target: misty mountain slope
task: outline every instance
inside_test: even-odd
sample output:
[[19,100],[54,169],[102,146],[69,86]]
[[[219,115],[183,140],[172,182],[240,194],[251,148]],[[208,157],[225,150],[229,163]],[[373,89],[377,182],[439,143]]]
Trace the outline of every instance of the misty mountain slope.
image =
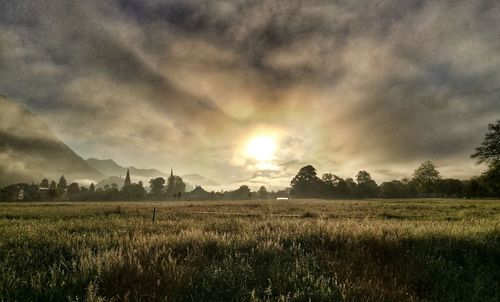
[[111,159],[106,160],[102,160],[94,158],[90,158],[85,160],[87,164],[97,170],[101,173],[107,176],[118,176],[125,175],[126,171],[125,167],[119,165]]
[[[91,166],[101,173],[107,176],[112,177],[112,176],[123,177],[126,173],[129,168],[132,179],[137,178],[142,178],[143,182],[147,182],[149,178],[158,177],[162,177],[166,178],[170,175],[156,169],[141,169],[133,167],[134,166],[128,167],[122,166],[118,164],[112,159],[103,160],[94,158],[90,158],[85,161]],[[188,188],[199,185],[204,186],[217,186],[220,184],[215,181],[207,178],[199,174],[191,174],[187,175],[183,175],[182,178],[187,185],[187,189]]]
[[19,182],[39,182],[42,178],[57,179],[63,174],[69,180],[85,179],[98,180],[104,176],[89,165],[79,156],[52,133],[43,119],[28,110],[19,103],[4,96],[0,96],[0,185],[4,185]]
[[184,181],[196,186],[198,185],[203,186],[216,186],[220,185],[220,184],[213,180],[205,177],[198,174],[190,174],[188,175],[183,175],[182,177]]
[[114,161],[112,159],[102,160],[94,158],[90,158],[86,160],[86,163],[101,173],[107,176],[124,176],[128,168],[130,170],[130,174],[136,177],[143,177],[147,178],[156,177],[167,177],[167,174],[156,169],[143,169],[132,167],[125,167],[118,164]]

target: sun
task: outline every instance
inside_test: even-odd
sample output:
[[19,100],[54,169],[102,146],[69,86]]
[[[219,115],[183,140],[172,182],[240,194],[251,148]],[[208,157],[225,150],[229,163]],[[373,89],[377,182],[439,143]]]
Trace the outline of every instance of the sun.
[[246,155],[260,162],[263,162],[273,160],[275,156],[275,152],[277,148],[277,145],[273,137],[264,135],[259,135],[261,136],[256,136],[250,139],[247,144],[245,149]]

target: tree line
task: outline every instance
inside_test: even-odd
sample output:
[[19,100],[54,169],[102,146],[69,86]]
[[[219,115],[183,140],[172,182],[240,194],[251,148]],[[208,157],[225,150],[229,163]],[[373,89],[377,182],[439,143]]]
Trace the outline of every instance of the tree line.
[[176,175],[172,175],[166,179],[162,177],[151,178],[147,189],[142,181],[133,184],[129,178],[125,179],[123,186],[119,187],[116,183],[107,184],[97,189],[93,182],[88,186],[81,186],[75,182],[68,184],[64,175],[59,178],[58,183],[54,180],[43,179],[37,184],[29,184],[23,183],[10,185],[0,190],[0,201],[14,201],[18,200],[31,201],[138,201],[187,200],[247,200],[266,199],[289,196],[288,190],[274,191],[268,191],[264,185],[257,191],[253,191],[246,185],[242,185],[235,190],[207,191],[200,186],[196,186],[191,192],[186,192],[186,185],[181,177]]
[[291,183],[291,195],[295,198],[321,198],[336,199],[381,198],[422,198],[435,197],[458,198],[500,198],[499,184],[500,180],[498,167],[478,177],[474,177],[468,180],[463,180],[448,178],[442,178],[432,162],[426,161],[417,168],[413,174],[412,178],[406,178],[384,182],[378,185],[367,171],[359,171],[355,177],[344,179],[332,173],[326,173],[319,177],[314,167],[310,165],[303,167],[293,179]]
[[379,185],[374,181],[369,173],[363,170],[358,172],[354,179],[350,178],[344,179],[332,173],[326,173],[319,177],[314,167],[310,165],[301,168],[298,173],[291,181],[291,195],[296,198],[410,198],[433,197],[464,198],[500,198],[500,121],[495,124],[489,124],[487,132],[482,143],[470,157],[476,160],[476,164],[487,164],[487,170],[482,175],[466,180],[447,178],[443,179],[433,163],[425,160],[414,172],[411,178],[406,178],[384,182]]
[[115,183],[98,188],[92,183],[88,186],[80,186],[75,182],[68,184],[64,176],[60,177],[59,181],[44,179],[38,184],[16,184],[5,187],[0,191],[0,201],[21,200],[68,200],[81,201],[160,200],[228,200],[271,199],[279,197],[341,199],[368,198],[412,198],[435,197],[458,198],[500,198],[500,120],[495,124],[488,125],[488,130],[482,143],[470,157],[476,160],[476,164],[487,164],[487,169],[482,175],[466,180],[447,178],[442,178],[435,165],[429,161],[423,162],[414,172],[411,178],[404,178],[400,180],[394,180],[377,184],[368,172],[363,170],[358,172],[354,178],[343,178],[332,173],[325,173],[320,178],[312,165],[303,166],[291,181],[289,188],[275,192],[269,192],[264,185],[258,191],[253,191],[246,185],[242,185],[236,190],[209,192],[198,186],[190,192],[186,192],[186,185],[181,177],[172,174],[167,179],[160,177],[150,179],[148,191],[142,182],[131,183],[128,172],[124,184],[121,188]]

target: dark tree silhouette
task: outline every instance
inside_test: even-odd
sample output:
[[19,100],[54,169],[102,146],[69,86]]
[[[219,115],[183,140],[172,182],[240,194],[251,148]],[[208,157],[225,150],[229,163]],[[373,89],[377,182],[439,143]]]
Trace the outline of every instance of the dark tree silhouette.
[[154,195],[159,195],[163,193],[164,192],[165,180],[163,177],[156,177],[158,178],[150,179],[150,181],[149,181],[151,193]]
[[171,197],[180,198],[185,191],[186,186],[181,177],[176,175],[171,175],[168,179],[168,183],[165,191],[168,197]]
[[480,146],[476,148],[476,152],[470,156],[475,159],[477,164],[486,163],[491,166],[500,162],[500,120],[498,120],[496,124],[488,124],[488,131],[485,135],[484,139]]
[[317,176],[316,170],[311,164],[300,169],[297,175],[292,179],[291,184],[291,196],[301,198],[314,197],[322,197],[321,191],[322,184],[321,180]]
[[142,184],[131,183],[131,184],[127,186],[122,188],[122,192],[126,195],[124,197],[130,200],[139,200],[145,197],[147,193]]
[[323,188],[324,192],[322,197],[331,198],[347,198],[350,194],[349,189],[345,180],[338,176],[334,174],[330,173],[326,173],[322,176]]
[[80,191],[80,189],[77,183],[71,183],[67,188],[68,195],[74,195],[79,193]]
[[49,188],[49,180],[45,178],[40,182],[40,187],[45,188]]
[[51,200],[57,197],[57,185],[55,181],[53,180],[52,180],[49,185],[49,200]]
[[60,178],[58,184],[57,182],[57,187],[58,189],[62,189],[63,190],[67,188],[67,182],[63,174]]
[[494,163],[491,163],[489,168],[486,172],[481,175],[480,180],[483,186],[487,188],[487,193],[489,196],[500,197],[500,161],[498,161]]
[[265,186],[261,186],[258,191],[257,194],[259,199],[263,200],[268,199],[269,194]]
[[379,188],[381,196],[384,198],[401,198],[406,197],[408,196],[408,192],[407,185],[401,181],[397,180],[392,180],[394,181],[386,182],[382,183]]
[[357,175],[356,174],[357,190],[357,195],[362,198],[373,197],[377,196],[378,190],[378,188],[376,183],[371,177],[371,175],[367,172],[363,170],[364,171],[359,171]]
[[334,175],[332,180],[334,187],[334,197],[339,198],[348,198],[351,194],[350,190],[349,189],[348,184],[345,180],[340,177],[336,175]]
[[250,188],[246,185],[241,185],[238,189],[234,191],[230,194],[232,198],[237,199],[249,199],[251,192]]
[[323,192],[322,193],[323,197],[332,198],[334,197],[335,186],[334,183],[334,175],[331,173],[326,173],[322,175],[321,180],[323,184],[322,189]]
[[433,163],[429,161],[425,161],[420,167],[415,170],[413,175],[412,182],[415,183],[417,191],[421,196],[429,196],[436,192],[436,187],[438,182],[441,178],[436,168]]
[[464,187],[463,182],[457,179],[447,179],[439,180],[437,184],[439,194],[444,197],[459,197],[463,196],[464,191]]
[[476,164],[487,163],[488,165],[488,170],[477,179],[477,183],[473,181],[474,189],[477,190],[484,190],[483,195],[490,196],[500,197],[500,120],[497,120],[496,124],[488,124],[488,131],[485,135],[484,139],[480,146],[476,148],[476,152],[470,156],[476,159]]

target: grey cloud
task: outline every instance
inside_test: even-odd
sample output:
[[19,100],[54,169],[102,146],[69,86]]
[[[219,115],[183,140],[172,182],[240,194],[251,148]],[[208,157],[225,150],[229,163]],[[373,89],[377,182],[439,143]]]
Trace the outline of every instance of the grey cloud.
[[[203,169],[207,172],[224,169],[232,181],[246,178],[255,173],[232,165],[227,158],[232,158],[232,139],[261,123],[288,129],[287,137],[298,138],[282,141],[281,162],[294,161],[312,163],[340,171],[361,166],[378,170],[389,177],[379,166],[387,165],[389,171],[401,171],[401,167],[426,159],[457,163],[457,171],[465,170],[462,163],[481,138],[488,122],[493,122],[500,113],[500,51],[500,5],[494,0],[466,1],[308,1],[136,1],[94,1],[74,3],[54,1],[4,1],[0,6],[0,61],[4,67],[0,73],[0,90],[26,102],[28,106],[50,118],[50,123],[65,140],[85,154],[96,156],[97,149],[111,157],[125,145],[143,151],[151,160],[135,155],[119,155],[121,163],[141,160],[140,165],[167,164],[173,161],[190,169]],[[288,174],[295,173],[296,165],[280,168]]]

